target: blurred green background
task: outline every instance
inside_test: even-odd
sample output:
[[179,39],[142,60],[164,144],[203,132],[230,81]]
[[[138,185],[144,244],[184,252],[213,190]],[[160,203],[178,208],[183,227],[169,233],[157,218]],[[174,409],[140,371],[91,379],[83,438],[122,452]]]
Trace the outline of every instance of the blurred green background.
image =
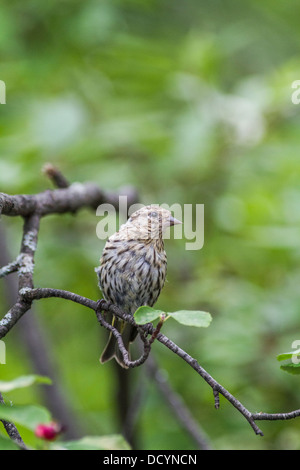
[[[292,342],[300,338],[300,186],[300,106],[291,103],[292,81],[300,79],[299,26],[300,5],[298,1],[218,0],[149,0],[145,2],[134,0],[52,0],[47,2],[13,0],[0,6],[0,26],[1,80],[5,81],[7,89],[6,104],[0,108],[0,189],[8,193],[34,193],[52,186],[40,170],[47,161],[57,165],[71,182],[92,180],[108,190],[130,185],[137,187],[142,203],[205,204],[205,244],[201,251],[185,251],[185,240],[167,240],[165,244],[168,257],[168,281],[156,306],[166,310],[203,309],[211,312],[214,320],[208,329],[193,329],[168,321],[163,332],[190,354],[251,411],[286,412],[299,408],[299,378],[282,371],[275,355],[290,349]],[[80,434],[103,435],[121,431],[116,404],[117,375],[114,364],[100,366],[98,359],[106,337],[92,313],[80,306],[56,298],[35,303],[34,322],[46,337],[48,354],[55,371],[55,383],[59,384],[74,420],[74,430]],[[279,422],[259,422],[265,437],[256,437],[245,419],[221,397],[221,410],[214,410],[211,388],[189,367],[158,343],[153,345],[153,354],[174,388],[182,397],[216,449],[300,449],[300,421]],[[77,215],[49,216],[42,221],[36,260],[35,285],[66,289],[94,299],[99,297],[95,271],[104,243],[95,236],[99,219],[94,212],[84,210]],[[152,381],[148,382],[141,367],[129,372],[133,395],[142,382],[145,388],[138,415],[136,445],[142,449],[195,449],[195,443],[177,422]],[[6,337],[7,365],[0,365],[1,378],[6,379],[33,372],[35,367],[22,334],[22,322]],[[2,217],[11,259],[17,255],[21,238],[21,220]],[[41,386],[12,393],[9,398],[17,403],[45,403]],[[4,281],[1,285],[1,308],[3,315],[9,303]]]

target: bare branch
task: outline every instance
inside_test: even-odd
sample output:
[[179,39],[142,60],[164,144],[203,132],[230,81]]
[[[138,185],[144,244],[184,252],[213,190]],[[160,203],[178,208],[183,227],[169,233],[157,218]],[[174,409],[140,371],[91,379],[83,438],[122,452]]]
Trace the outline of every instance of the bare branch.
[[[32,302],[24,297],[24,293],[32,290],[34,286],[33,278],[34,268],[34,256],[36,251],[41,218],[49,214],[66,212],[73,213],[83,208],[95,209],[103,202],[113,205],[118,211],[119,207],[119,196],[126,196],[129,207],[138,200],[137,193],[134,188],[129,187],[125,188],[118,193],[101,190],[95,183],[78,183],[70,184],[57,168],[49,163],[44,169],[45,173],[59,189],[46,191],[33,195],[19,195],[13,196],[0,192],[0,215],[15,216],[22,216],[24,221],[22,242],[19,255],[16,260],[0,269],[0,278],[17,271],[18,275],[18,297],[16,301],[0,322],[0,338],[4,337],[26,312],[31,308]],[[4,422],[5,426],[13,439],[13,424]]]
[[0,278],[7,276],[9,274],[17,271],[20,265],[20,263],[19,256],[16,260],[1,268],[0,271]]
[[[21,449],[26,450],[27,450],[27,448],[17,428],[14,423],[4,420],[0,420],[2,423],[5,429],[7,434]],[[0,402],[1,404],[5,404],[5,402],[1,393],[0,391]]]
[[132,187],[125,188],[119,193],[115,193],[102,190],[94,183],[88,182],[86,183],[72,183],[69,187],[49,190],[33,195],[9,195],[4,193],[0,193],[0,214],[11,216],[18,216],[27,217],[34,213],[43,216],[54,213],[59,214],[69,212],[74,212],[85,207],[95,209],[104,202],[118,208],[119,196],[122,195],[128,197],[127,201],[129,206],[137,201],[137,193]]
[[[263,436],[263,433],[257,425],[255,421],[260,420],[282,420],[289,419],[300,416],[300,409],[289,413],[281,413],[273,414],[263,413],[253,414],[236,398],[225,388],[214,379],[196,360],[167,337],[161,333],[158,333],[156,338],[161,343],[181,358],[195,370],[207,383],[212,388],[215,399],[215,404],[219,403],[215,396],[220,394],[240,412],[249,423],[256,434]],[[113,314],[143,331],[147,335],[153,335],[156,330],[152,324],[140,325],[136,324],[134,318],[130,315],[124,312],[117,306],[103,300],[97,302],[74,293],[62,290],[47,288],[37,288],[35,289],[25,289],[22,294],[22,298],[24,302],[30,303],[38,299],[56,297],[73,301],[91,309],[96,312],[98,320],[105,327],[114,333],[119,342],[119,346],[122,347],[122,343],[119,337],[119,333],[109,324],[103,321],[103,317],[99,319],[99,310],[109,312]],[[128,361],[128,367],[135,367],[142,364],[147,358],[149,351],[145,349],[143,355],[137,361]]]
[[[17,341],[22,343],[25,351],[27,351],[30,362],[36,374],[49,377],[52,381],[51,387],[41,384],[39,388],[41,392],[41,396],[42,400],[53,416],[59,418],[59,422],[65,426],[64,435],[66,439],[76,439],[82,436],[83,432],[81,423],[73,409],[72,405],[60,382],[59,371],[51,352],[53,349],[52,341],[47,330],[40,324],[43,320],[35,310],[34,305],[31,305],[30,314],[23,316],[21,328],[16,329]],[[16,298],[18,293],[18,284],[19,280],[17,276],[8,276],[4,279],[5,287],[4,292],[5,304],[12,305],[16,302]],[[0,257],[1,265],[8,265],[10,257],[9,249],[7,245],[7,237],[1,220],[0,223]]]
[[[102,300],[97,302],[74,293],[62,290],[49,288],[34,288],[33,278],[34,264],[34,257],[36,249],[41,218],[49,214],[73,213],[85,207],[94,209],[104,202],[109,203],[118,209],[119,193],[110,193],[101,189],[95,183],[74,183],[70,185],[57,169],[48,165],[45,172],[59,189],[49,190],[33,195],[18,195],[12,196],[0,192],[0,214],[11,216],[20,216],[24,218],[23,235],[20,253],[17,259],[0,270],[0,277],[4,277],[11,272],[18,271],[19,281],[19,293],[17,301],[0,321],[0,339],[4,337],[30,308],[33,301],[44,298],[57,297],[78,303],[94,311],[100,324],[111,332],[116,338],[119,346],[124,356],[124,360],[129,367],[136,367],[144,363],[149,355],[152,343],[156,340],[180,357],[202,377],[212,389],[215,407],[219,409],[219,395],[221,395],[242,414],[257,435],[264,435],[255,422],[261,420],[283,420],[290,419],[300,416],[300,409],[287,413],[252,413],[238,400],[209,374],[196,360],[167,337],[160,332],[163,321],[155,329],[152,324],[140,325],[136,324],[133,316],[125,313],[117,306]],[[136,327],[140,334],[144,347],[141,357],[134,361],[130,360],[124,346],[120,333],[106,321],[102,311],[109,312]],[[129,206],[136,201],[136,192],[131,188],[125,188],[122,194],[127,196]]]
[[[116,339],[120,350],[122,354],[125,365],[129,368],[133,368],[139,366],[145,362],[148,357],[150,353],[151,347],[151,343],[147,340],[143,334],[139,334],[144,344],[144,349],[142,355],[137,360],[133,361],[129,360],[129,355],[124,345],[121,333],[114,327],[110,323],[106,322],[104,318],[101,314],[102,306],[103,301],[101,299],[97,304],[96,310],[95,310],[97,318],[100,324],[107,329],[112,332]],[[136,325],[138,329],[140,328]]]
[[269,413],[262,413],[262,412],[254,414],[252,416],[254,420],[286,420],[293,419],[300,416],[300,409],[291,412],[283,413],[277,413],[273,414]]
[[45,175],[49,177],[57,188],[66,188],[70,186],[70,184],[64,176],[55,166],[50,163],[46,163],[43,168],[43,173],[44,171]]

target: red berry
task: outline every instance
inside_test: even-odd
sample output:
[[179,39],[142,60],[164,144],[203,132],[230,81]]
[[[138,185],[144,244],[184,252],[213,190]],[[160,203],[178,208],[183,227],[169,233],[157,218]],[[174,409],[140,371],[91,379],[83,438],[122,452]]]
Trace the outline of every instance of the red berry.
[[48,424],[41,424],[37,425],[35,431],[35,435],[40,438],[46,440],[52,440],[56,438],[57,436],[61,431],[61,427],[57,422],[52,422]]

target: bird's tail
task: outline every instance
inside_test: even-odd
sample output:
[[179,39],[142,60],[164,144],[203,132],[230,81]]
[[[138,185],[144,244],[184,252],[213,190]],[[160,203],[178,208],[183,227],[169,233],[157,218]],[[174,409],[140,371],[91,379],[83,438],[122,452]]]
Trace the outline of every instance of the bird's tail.
[[[122,367],[127,369],[128,367],[125,363],[123,358],[123,354],[119,348],[117,341],[114,335],[110,333],[108,341],[102,354],[100,358],[100,362],[104,363],[114,358],[118,363]],[[122,334],[122,338],[124,346],[128,353],[128,357],[130,361],[130,354],[129,350],[130,342],[132,342],[136,335],[135,332],[136,328],[129,324],[117,319],[113,317],[112,325]]]

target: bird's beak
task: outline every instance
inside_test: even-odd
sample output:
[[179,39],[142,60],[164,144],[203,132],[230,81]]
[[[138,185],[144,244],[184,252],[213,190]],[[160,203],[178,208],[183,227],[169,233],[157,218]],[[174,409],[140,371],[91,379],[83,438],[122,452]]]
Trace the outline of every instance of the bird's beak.
[[182,224],[182,222],[172,216],[170,216],[169,221],[170,226],[172,226],[178,224]]

